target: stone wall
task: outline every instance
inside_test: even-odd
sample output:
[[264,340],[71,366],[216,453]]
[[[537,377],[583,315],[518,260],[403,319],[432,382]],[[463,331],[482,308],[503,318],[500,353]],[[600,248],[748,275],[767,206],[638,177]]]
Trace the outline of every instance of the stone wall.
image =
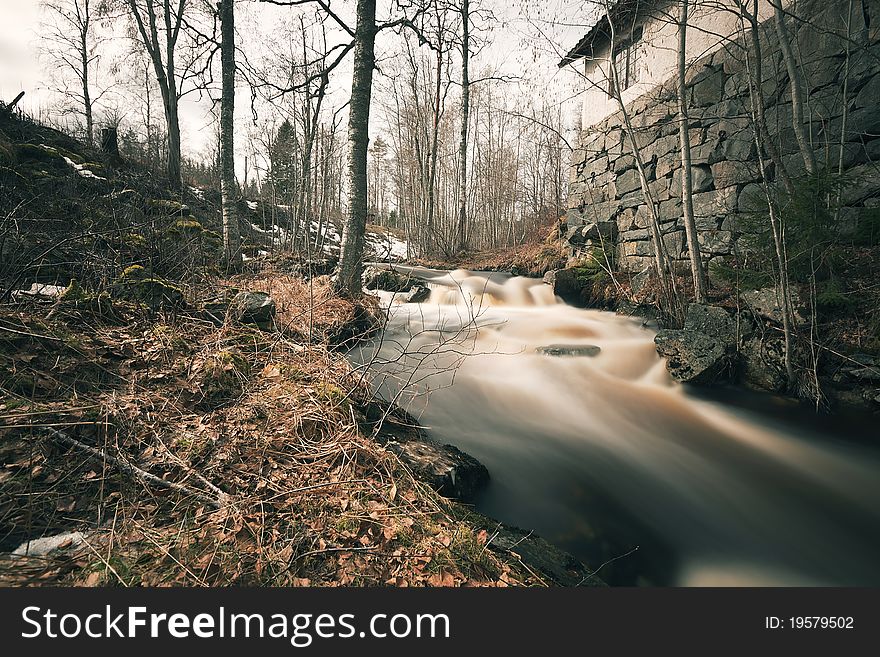
[[[836,170],[843,135],[843,162],[853,182],[843,193],[842,230],[850,230],[880,207],[880,12],[880,0],[866,0],[854,3],[849,42],[844,38],[847,2],[804,0],[796,4],[797,16],[808,16],[810,22],[792,20],[791,29],[803,67],[806,93],[805,121],[818,161]],[[755,140],[749,117],[748,73],[741,43],[734,41],[691,65],[686,79],[690,112],[695,217],[703,256],[708,260],[732,255],[737,247],[743,248],[744,214],[766,211],[760,179]],[[572,158],[567,218],[569,241],[575,252],[601,239],[614,242],[621,270],[642,271],[653,263],[647,211],[629,140],[620,111],[582,132]],[[675,86],[673,79],[629,104],[628,110],[654,198],[658,204],[665,245],[672,259],[686,260],[687,255],[682,218],[680,157]],[[760,27],[763,72],[762,81],[768,127],[779,148],[785,166],[794,178],[806,173],[794,135],[789,83],[772,20]],[[846,76],[848,108],[844,125],[843,80]],[[847,42],[851,53],[847,67]]]

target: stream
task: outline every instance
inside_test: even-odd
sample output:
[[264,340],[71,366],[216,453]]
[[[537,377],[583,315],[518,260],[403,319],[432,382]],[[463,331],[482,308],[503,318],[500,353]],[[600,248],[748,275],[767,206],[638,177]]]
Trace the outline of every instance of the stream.
[[723,389],[702,393],[673,382],[653,346],[654,331],[640,319],[565,305],[539,280],[460,270],[454,272],[395,267],[423,280],[432,291],[425,303],[404,303],[404,294],[379,293],[390,315],[383,335],[348,354],[353,361],[368,365],[375,392],[417,418],[433,439],[454,445],[481,461],[491,473],[491,482],[473,502],[477,510],[498,520],[534,531],[582,560],[609,584],[683,586],[880,585],[880,456],[875,427],[819,422],[812,411],[770,397]]

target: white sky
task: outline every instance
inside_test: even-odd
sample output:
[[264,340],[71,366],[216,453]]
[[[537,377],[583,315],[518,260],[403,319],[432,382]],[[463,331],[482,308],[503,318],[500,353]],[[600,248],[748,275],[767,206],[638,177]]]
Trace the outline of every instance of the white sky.
[[[545,40],[524,35],[535,32],[535,25],[550,36],[558,49],[566,50],[585,33],[577,18],[590,15],[590,0],[482,0],[482,5],[491,9],[497,20],[488,37],[492,44],[472,63],[472,75],[487,65],[509,75],[519,75],[529,79],[516,84],[512,92],[548,97],[556,101],[569,97],[574,87],[572,74],[560,74],[557,69],[558,54]],[[38,114],[53,102],[49,77],[39,57],[39,30],[42,13],[39,0],[0,0],[0,99],[9,102],[21,89],[27,92],[21,106],[31,113]],[[181,124],[185,151],[192,155],[202,155],[214,138],[208,102],[198,103],[189,95],[181,105]],[[261,32],[268,33],[277,21],[290,14],[292,10],[243,1],[237,5],[237,26],[241,40]],[[332,83],[340,104],[347,95],[350,68],[339,71]],[[242,91],[236,110],[238,123],[245,124],[250,116],[249,95]],[[330,4],[345,19],[353,21],[353,0],[335,0]],[[377,44],[377,55],[381,58],[400,37],[383,32]],[[568,101],[565,114],[573,121],[578,103]],[[388,17],[388,0],[380,0],[379,18]],[[376,133],[382,128],[374,123],[370,132]]]

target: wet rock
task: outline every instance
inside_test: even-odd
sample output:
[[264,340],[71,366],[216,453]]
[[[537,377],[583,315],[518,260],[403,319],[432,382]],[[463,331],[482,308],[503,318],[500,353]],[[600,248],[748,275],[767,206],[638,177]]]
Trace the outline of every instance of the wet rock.
[[667,368],[671,376],[679,381],[704,385],[708,385],[729,377],[738,341],[736,321],[722,308],[705,304],[692,303],[688,307],[683,329],[665,329],[660,331],[654,339],[659,354],[667,359]]
[[600,347],[593,345],[576,345],[554,344],[553,345],[541,346],[536,348],[535,352],[542,355],[558,357],[592,357],[598,355],[601,351]]
[[392,440],[386,443],[385,447],[395,453],[417,478],[429,485],[445,497],[460,500],[470,500],[479,489],[489,481],[489,472],[480,462],[452,445],[443,445],[422,437],[403,441]]
[[406,299],[406,303],[422,303],[426,301],[430,298],[431,292],[430,288],[425,285],[417,283],[410,290]]
[[743,377],[746,384],[752,387],[773,392],[783,392],[786,387],[786,376],[784,360],[784,340],[779,338],[762,340],[759,336],[745,342],[741,351],[743,363]]
[[244,291],[238,293],[232,300],[227,315],[235,321],[263,326],[270,325],[276,314],[276,304],[269,294],[262,292],[252,292]]
[[847,371],[847,375],[856,381],[863,383],[880,383],[880,368],[874,366],[868,367],[854,368]]
[[730,367],[729,344],[723,340],[691,329],[663,329],[655,337],[655,344],[659,354],[667,359],[667,369],[672,377],[681,382],[705,385],[710,385],[726,378]]
[[568,553],[561,550],[534,533],[500,523],[488,522],[485,528],[490,537],[487,547],[497,552],[517,555],[524,564],[559,586],[605,586],[605,583],[583,564]]
[[578,245],[607,242],[612,243],[617,236],[618,226],[616,219],[615,221],[599,221],[589,223],[571,232],[568,238],[569,243]]

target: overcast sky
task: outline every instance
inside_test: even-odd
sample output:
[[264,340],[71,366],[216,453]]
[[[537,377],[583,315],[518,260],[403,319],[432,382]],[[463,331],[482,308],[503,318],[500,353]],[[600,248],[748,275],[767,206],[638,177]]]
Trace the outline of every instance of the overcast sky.
[[[487,66],[508,75],[517,75],[523,78],[516,86],[516,92],[543,96],[561,102],[571,95],[575,86],[573,78],[557,71],[558,50],[570,47],[584,32],[583,22],[590,14],[590,0],[483,0],[482,5],[492,9],[496,19],[486,37],[491,43],[472,64],[475,71]],[[39,56],[39,30],[42,14],[40,0],[0,0],[0,98],[8,102],[22,89],[27,93],[22,105],[27,111],[38,114],[53,102],[50,79]],[[185,149],[191,155],[203,154],[213,138],[208,104],[189,97],[180,108]],[[268,34],[276,23],[292,11],[287,8],[279,8],[251,2],[239,2],[237,24],[242,40],[257,34]],[[354,0],[334,0],[330,5],[345,18],[353,20]],[[388,33],[381,36],[377,46],[380,57],[391,49],[398,36]],[[347,71],[339,71],[334,82],[338,97],[347,97]],[[250,114],[245,93],[236,111],[239,122],[246,122]],[[566,114],[574,121],[577,103],[570,101],[566,104]],[[379,17],[387,16],[388,0],[380,0]],[[545,32],[556,45],[534,36],[538,31]],[[371,133],[382,129],[374,125]]]

